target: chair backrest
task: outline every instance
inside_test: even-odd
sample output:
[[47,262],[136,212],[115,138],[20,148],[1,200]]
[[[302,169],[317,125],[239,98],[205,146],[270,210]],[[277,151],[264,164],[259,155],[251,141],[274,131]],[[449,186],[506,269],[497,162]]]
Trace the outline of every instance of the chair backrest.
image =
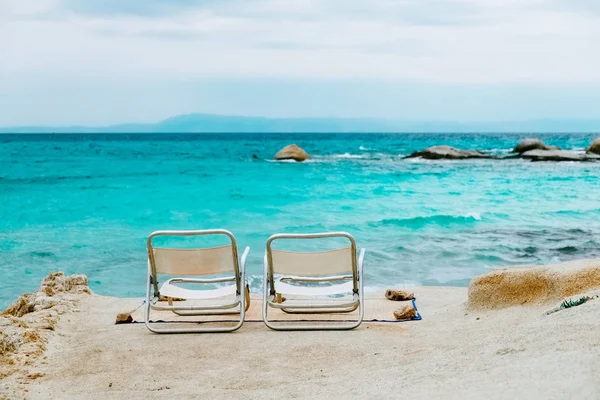
[[[217,230],[177,231],[156,231],[150,235],[147,242],[148,252],[148,257],[152,274],[155,278],[157,274],[164,274],[182,276],[198,276],[220,274],[230,272],[239,278],[238,254],[236,241],[232,233],[226,230]],[[208,248],[199,248],[187,249],[154,247],[152,243],[153,238],[175,236],[201,236],[204,235],[226,235],[232,243],[223,246]]]
[[[271,287],[273,287],[273,280],[274,274],[280,274],[304,276],[324,276],[348,273],[351,272],[354,279],[355,289],[358,289],[357,252],[356,244],[354,238],[349,233],[343,232],[326,232],[328,233],[305,234],[278,234],[271,236],[267,242],[266,249],[266,259]],[[349,247],[319,252],[301,252],[277,250],[272,248],[272,243],[277,240],[284,239],[313,239],[334,238],[337,237],[346,238],[350,243]]]
[[273,269],[276,273],[303,276],[321,276],[341,274],[351,272],[353,263],[352,252],[352,247],[350,247],[320,252],[295,252],[271,249],[271,262]]

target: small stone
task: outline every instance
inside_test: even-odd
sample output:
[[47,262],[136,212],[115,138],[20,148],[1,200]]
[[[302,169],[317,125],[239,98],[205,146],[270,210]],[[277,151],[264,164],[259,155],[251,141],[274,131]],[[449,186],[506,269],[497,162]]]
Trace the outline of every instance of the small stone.
[[401,306],[393,312],[394,317],[398,320],[412,319],[413,318],[417,316],[417,312],[416,311],[412,304],[413,303],[409,303]]
[[388,300],[395,301],[401,301],[410,300],[414,299],[414,293],[407,291],[403,290],[399,290],[387,289],[385,295]]
[[117,315],[115,324],[119,324],[129,323],[133,322],[133,319],[130,313],[121,313]]

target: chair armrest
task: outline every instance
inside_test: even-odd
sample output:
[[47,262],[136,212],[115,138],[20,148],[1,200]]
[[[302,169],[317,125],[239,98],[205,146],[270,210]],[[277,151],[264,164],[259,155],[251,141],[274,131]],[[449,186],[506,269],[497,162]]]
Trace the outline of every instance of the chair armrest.
[[246,262],[248,255],[250,251],[250,247],[248,246],[247,246],[244,251],[241,258],[240,269],[242,270],[239,272],[243,273],[245,272]]
[[362,278],[363,272],[363,264],[366,250],[363,247],[360,251],[358,262],[358,268],[359,278],[362,282],[363,276]]

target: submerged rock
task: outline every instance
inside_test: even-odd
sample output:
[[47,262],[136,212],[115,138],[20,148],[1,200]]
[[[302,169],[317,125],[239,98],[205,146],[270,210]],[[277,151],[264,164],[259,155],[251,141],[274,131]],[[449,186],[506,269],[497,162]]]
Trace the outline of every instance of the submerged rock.
[[301,148],[295,144],[291,144],[281,149],[274,157],[275,160],[289,160],[291,159],[300,162],[304,161],[310,158],[308,154]]
[[468,294],[468,307],[476,309],[499,309],[513,306],[542,304],[559,301],[570,296],[581,294],[593,289],[600,288],[600,260],[580,260],[545,266],[525,266],[500,268],[483,275],[476,277],[470,282]]
[[526,138],[521,141],[512,151],[512,152],[521,154],[533,150],[561,150],[556,146],[549,146],[545,144],[545,143],[538,139],[532,138]]
[[587,150],[588,155],[590,153],[591,153],[600,155],[600,137],[599,137],[595,139]]
[[440,159],[451,159],[456,160],[467,159],[492,158],[492,156],[475,150],[463,150],[448,146],[433,146],[421,151],[415,152],[405,158],[419,158],[435,160]]
[[586,153],[574,151],[562,150],[533,150],[523,153],[518,157],[535,161],[592,161],[600,159],[600,155],[595,155],[590,153]]

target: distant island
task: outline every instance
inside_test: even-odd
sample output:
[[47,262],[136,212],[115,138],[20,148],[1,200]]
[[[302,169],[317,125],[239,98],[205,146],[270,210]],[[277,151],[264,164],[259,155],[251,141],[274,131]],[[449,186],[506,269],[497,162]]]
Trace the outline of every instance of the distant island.
[[490,132],[533,132],[563,133],[588,132],[600,132],[600,120],[545,119],[518,121],[464,122],[438,121],[412,121],[388,119],[348,118],[274,118],[247,116],[235,116],[196,113],[176,116],[155,123],[137,124],[120,124],[105,126],[30,126],[0,127],[0,133],[160,133],[243,133],[256,132],[268,133],[319,132],[342,133],[370,133],[374,132],[389,133],[416,132],[424,133],[443,132],[463,132],[467,133]]

